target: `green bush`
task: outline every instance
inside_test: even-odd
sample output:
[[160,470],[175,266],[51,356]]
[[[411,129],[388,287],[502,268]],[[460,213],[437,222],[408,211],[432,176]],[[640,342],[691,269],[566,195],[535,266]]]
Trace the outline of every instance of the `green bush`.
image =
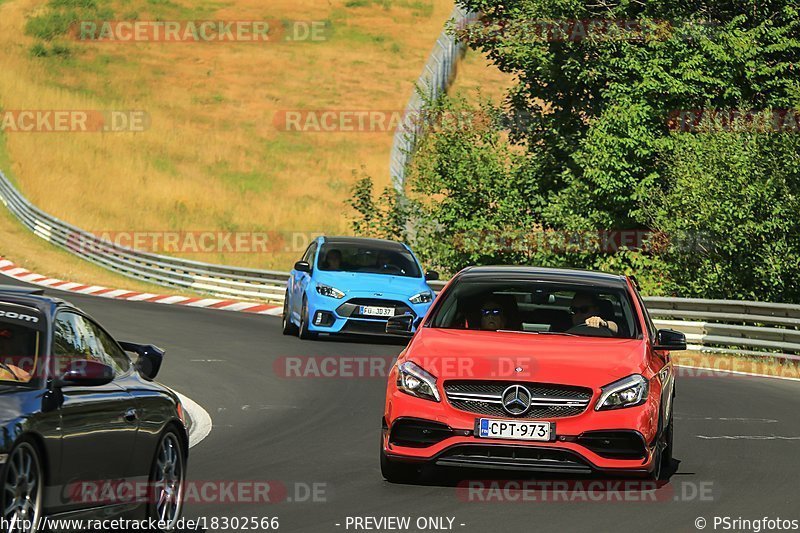
[[25,32],[29,35],[45,41],[50,41],[67,33],[73,25],[78,23],[80,18],[77,12],[72,10],[66,11],[47,11],[46,13],[30,18],[26,23]]
[[679,134],[675,140],[675,147],[664,162],[666,190],[651,198],[646,207],[652,227],[672,237],[679,244],[668,248],[663,258],[671,285],[666,291],[684,296],[800,302],[800,138],[797,133],[718,132],[696,134]]

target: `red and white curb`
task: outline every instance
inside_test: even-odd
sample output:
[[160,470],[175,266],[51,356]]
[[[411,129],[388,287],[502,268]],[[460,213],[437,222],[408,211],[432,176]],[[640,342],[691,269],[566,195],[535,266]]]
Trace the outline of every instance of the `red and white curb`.
[[186,413],[192,422],[189,428],[189,447],[191,448],[198,444],[209,435],[212,429],[213,425],[212,419],[206,410],[200,405],[188,397],[172,389],[177,394]]
[[101,286],[81,284],[43,276],[29,271],[0,256],[0,273],[18,280],[51,289],[112,299],[206,308],[227,311],[233,311],[278,316],[282,314],[282,307],[271,304],[244,301],[156,294],[138,292],[121,289],[114,289]]

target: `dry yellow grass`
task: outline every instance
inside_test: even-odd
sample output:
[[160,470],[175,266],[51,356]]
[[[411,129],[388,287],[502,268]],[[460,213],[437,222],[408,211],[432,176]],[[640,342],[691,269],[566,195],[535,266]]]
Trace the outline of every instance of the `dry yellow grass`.
[[[204,19],[235,20],[331,20],[331,40],[320,43],[169,44],[165,43],[107,44],[72,43],[74,58],[32,58],[28,51],[35,40],[23,34],[26,18],[42,9],[45,0],[8,0],[0,5],[0,107],[7,109],[145,110],[150,116],[150,128],[139,133],[5,133],[5,147],[15,181],[32,202],[54,215],[89,231],[184,231],[207,230],[347,233],[346,203],[354,171],[363,168],[382,185],[388,183],[388,159],[392,138],[390,133],[285,133],[273,125],[275,114],[285,110],[399,110],[404,107],[434,41],[452,9],[453,0],[385,1],[358,0],[232,0],[227,3],[183,0],[172,2],[193,9],[204,5]],[[288,268],[299,252],[271,254],[191,254],[186,258],[261,268]],[[117,14],[137,9],[140,20],[150,20],[147,1],[131,0]],[[14,248],[19,234],[7,231],[4,221],[2,244]],[[63,276],[57,264],[40,263],[46,271]]]
[[462,96],[473,101],[479,98],[488,98],[497,104],[501,103],[506,95],[509,88],[513,86],[515,80],[513,76],[503,73],[483,54],[478,51],[468,50],[458,69],[458,74],[450,90],[450,94]]

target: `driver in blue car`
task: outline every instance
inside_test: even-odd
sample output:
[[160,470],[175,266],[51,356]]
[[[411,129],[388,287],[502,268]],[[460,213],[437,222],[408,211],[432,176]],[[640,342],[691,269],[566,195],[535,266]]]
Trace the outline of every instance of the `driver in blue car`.
[[334,248],[329,250],[325,257],[326,270],[339,271],[341,268],[342,255],[340,250]]
[[592,293],[579,291],[574,294],[571,302],[570,309],[573,327],[584,325],[594,328],[607,328],[616,336],[619,331],[618,325],[613,321],[609,319],[605,319],[601,317],[601,302],[598,296]]

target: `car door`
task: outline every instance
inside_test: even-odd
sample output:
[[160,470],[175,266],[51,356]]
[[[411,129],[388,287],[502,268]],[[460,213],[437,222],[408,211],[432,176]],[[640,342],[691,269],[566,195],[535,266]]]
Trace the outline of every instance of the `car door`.
[[[297,314],[295,318],[299,321],[300,314],[302,309],[303,296],[308,285],[311,279],[311,274],[294,270],[294,275],[292,281],[292,312]],[[313,241],[309,246],[301,259],[311,265],[313,271],[317,247],[317,241]]]
[[130,458],[133,454],[138,424],[133,398],[117,382],[132,369],[125,369],[109,355],[107,346],[115,343],[105,331],[87,317],[74,311],[59,311],[54,322],[53,351],[57,372],[63,372],[71,360],[89,359],[108,364],[115,370],[115,379],[104,386],[65,386],[61,388],[59,407],[61,431],[61,464],[57,465],[59,483],[72,488],[62,510],[90,507],[105,503],[119,503],[102,499],[100,495],[117,486],[127,471]]

